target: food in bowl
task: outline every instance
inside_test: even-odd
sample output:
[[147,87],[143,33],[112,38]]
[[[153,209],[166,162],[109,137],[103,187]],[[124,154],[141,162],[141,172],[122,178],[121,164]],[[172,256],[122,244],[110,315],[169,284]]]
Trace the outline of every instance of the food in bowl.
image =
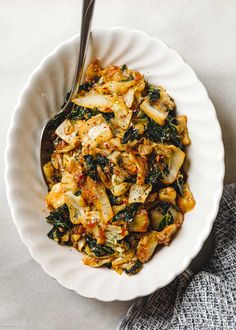
[[183,168],[185,157],[185,146],[190,144],[186,115],[176,115],[176,106],[173,99],[162,87],[149,84],[139,72],[130,69],[125,65],[120,67],[114,65],[102,68],[97,59],[87,67],[84,83],[80,86],[78,94],[72,101],[72,109],[65,121],[55,130],[54,149],[50,161],[44,165],[44,171],[50,190],[46,197],[47,205],[51,211],[46,221],[54,226],[47,235],[62,245],[72,246],[83,253],[83,263],[92,267],[108,267],[120,273],[124,272],[130,275],[138,273],[142,267],[153,255],[158,246],[168,245],[175,234],[182,226],[184,214],[194,208],[195,202],[186,180],[187,176]]

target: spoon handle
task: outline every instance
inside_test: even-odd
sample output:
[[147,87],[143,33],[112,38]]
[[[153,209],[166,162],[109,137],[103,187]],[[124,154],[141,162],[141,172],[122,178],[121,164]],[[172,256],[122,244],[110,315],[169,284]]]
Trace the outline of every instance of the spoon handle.
[[93,14],[94,7],[95,3],[95,0],[83,0],[82,16],[81,20],[80,39],[80,44],[79,55],[75,79],[72,90],[71,97],[71,98],[75,96],[78,92],[79,86],[80,86],[83,73],[83,70],[85,61],[85,57],[87,49],[89,39],[90,35],[91,25]]

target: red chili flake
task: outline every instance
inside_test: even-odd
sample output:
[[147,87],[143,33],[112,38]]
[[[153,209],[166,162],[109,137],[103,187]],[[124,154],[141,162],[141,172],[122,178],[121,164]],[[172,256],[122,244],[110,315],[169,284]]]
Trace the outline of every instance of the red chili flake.
[[92,220],[90,221],[86,224],[86,227],[91,228],[92,228],[96,225],[96,221]]
[[79,184],[83,184],[85,180],[86,175],[84,174],[75,174],[75,178],[77,183]]

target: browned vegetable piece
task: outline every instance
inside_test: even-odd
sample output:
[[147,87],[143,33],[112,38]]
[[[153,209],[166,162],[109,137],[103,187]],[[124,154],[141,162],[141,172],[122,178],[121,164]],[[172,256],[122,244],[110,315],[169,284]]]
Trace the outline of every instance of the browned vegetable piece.
[[137,249],[137,255],[140,261],[144,263],[148,261],[150,259],[154,252],[156,247],[158,244],[158,239],[156,233],[157,232],[152,231],[151,232],[141,238],[138,244]]
[[149,224],[149,220],[147,211],[144,209],[140,209],[136,214],[133,221],[132,222],[128,224],[128,230],[132,232],[146,232],[148,228]]
[[178,196],[177,200],[177,204],[183,214],[184,213],[191,211],[194,207],[196,203],[195,202],[193,195],[187,183],[184,184],[183,193],[183,197],[179,196]]

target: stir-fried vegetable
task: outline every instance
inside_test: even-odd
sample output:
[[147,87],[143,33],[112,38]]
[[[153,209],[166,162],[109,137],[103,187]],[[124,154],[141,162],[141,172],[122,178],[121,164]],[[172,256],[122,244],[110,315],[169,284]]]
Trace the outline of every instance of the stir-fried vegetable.
[[184,213],[191,210],[196,203],[186,181],[186,175],[182,168],[185,157],[184,146],[190,144],[187,126],[187,117],[183,115],[176,115],[175,102],[162,87],[148,84],[140,73],[129,69],[125,64],[121,66],[109,66],[103,69],[97,59],[89,65],[85,75],[85,80],[79,88],[78,93],[71,102],[71,110],[66,119],[55,131],[54,151],[49,162],[44,165],[44,172],[50,186],[50,190],[46,198],[47,204],[51,211],[46,220],[52,227],[47,236],[62,245],[72,246],[83,254],[83,263],[92,267],[104,267],[115,270],[119,274],[123,272],[129,275],[137,274],[143,266],[154,254],[157,246],[168,245],[176,232],[182,227]]

